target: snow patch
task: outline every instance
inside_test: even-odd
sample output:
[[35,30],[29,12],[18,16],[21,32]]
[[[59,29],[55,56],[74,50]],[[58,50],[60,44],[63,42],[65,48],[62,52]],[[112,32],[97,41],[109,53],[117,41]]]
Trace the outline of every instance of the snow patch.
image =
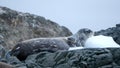
[[85,46],[83,47],[71,47],[70,46],[69,51],[72,50],[82,49],[89,48],[119,48],[120,46],[120,45],[119,45],[114,41],[112,37],[108,36],[98,35],[100,36],[93,36],[87,39],[86,43],[85,41]]
[[72,50],[84,49],[84,47],[71,47],[70,46],[69,51]]
[[98,35],[100,36],[93,36],[87,39],[87,40],[84,47],[87,48],[111,48],[120,47],[120,45],[119,45],[114,41],[112,37],[108,36]]

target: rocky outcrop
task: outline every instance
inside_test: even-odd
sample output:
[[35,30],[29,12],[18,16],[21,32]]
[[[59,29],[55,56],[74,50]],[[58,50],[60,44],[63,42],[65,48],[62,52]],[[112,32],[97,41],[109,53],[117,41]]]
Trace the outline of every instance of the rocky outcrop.
[[10,48],[18,42],[24,40],[33,38],[44,37],[58,37],[69,36],[73,34],[71,33],[70,30],[63,26],[61,26],[54,22],[50,20],[45,19],[44,17],[35,15],[33,14],[18,12],[5,7],[0,7],[0,43],[4,46],[8,46],[8,48]]
[[120,49],[114,48],[116,49],[87,49],[79,50],[69,51],[71,52],[67,51],[62,51],[54,53],[43,52],[29,56],[26,60],[25,62],[27,67],[30,68],[35,68],[33,67],[42,68],[108,68],[106,67],[113,68],[120,67],[120,62],[119,64],[120,60]]
[[97,49],[93,48],[90,48],[78,50],[68,51],[60,51],[53,53],[45,51],[43,52],[38,53],[28,56],[26,60],[23,62],[19,61],[16,57],[11,57],[7,60],[2,60],[2,62],[5,62],[10,64],[14,66],[14,67],[21,68],[62,68],[60,67],[65,68],[120,68],[120,48],[95,48]]

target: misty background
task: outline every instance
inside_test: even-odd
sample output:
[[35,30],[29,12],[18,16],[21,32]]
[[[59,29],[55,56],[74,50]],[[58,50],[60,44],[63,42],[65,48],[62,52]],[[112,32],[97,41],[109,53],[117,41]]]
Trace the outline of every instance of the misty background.
[[120,23],[120,0],[0,0],[0,6],[8,7],[8,8],[22,12],[26,12],[37,15],[45,17],[47,19],[49,19],[61,25],[61,26],[65,26],[70,29],[73,33],[77,32],[79,29],[84,28],[89,28],[95,31],[101,30],[102,29],[106,29],[110,27],[114,27],[116,25],[114,24]]

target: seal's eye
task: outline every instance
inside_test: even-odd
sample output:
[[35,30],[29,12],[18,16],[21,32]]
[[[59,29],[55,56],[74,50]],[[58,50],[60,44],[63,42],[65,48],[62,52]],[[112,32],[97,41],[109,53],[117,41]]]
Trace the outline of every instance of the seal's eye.
[[75,39],[71,37],[70,38],[69,36],[68,41],[75,41]]
[[84,31],[86,32],[84,33],[91,33],[92,31],[88,29]]
[[81,29],[76,33],[81,34],[89,34],[93,33],[93,31],[87,28],[82,28],[84,29]]

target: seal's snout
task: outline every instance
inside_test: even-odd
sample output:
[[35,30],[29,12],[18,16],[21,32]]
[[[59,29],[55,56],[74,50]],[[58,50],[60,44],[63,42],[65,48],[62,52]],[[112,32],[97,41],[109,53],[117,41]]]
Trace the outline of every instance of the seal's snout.
[[10,54],[12,56],[16,56],[21,52],[18,50],[13,50],[15,51],[10,51],[9,55]]
[[11,56],[15,56],[19,55],[21,47],[20,48],[20,44],[18,44],[9,52]]
[[10,51],[7,53],[11,56],[17,56],[20,52],[19,48],[20,50],[20,47],[16,47],[18,48],[14,48]]

